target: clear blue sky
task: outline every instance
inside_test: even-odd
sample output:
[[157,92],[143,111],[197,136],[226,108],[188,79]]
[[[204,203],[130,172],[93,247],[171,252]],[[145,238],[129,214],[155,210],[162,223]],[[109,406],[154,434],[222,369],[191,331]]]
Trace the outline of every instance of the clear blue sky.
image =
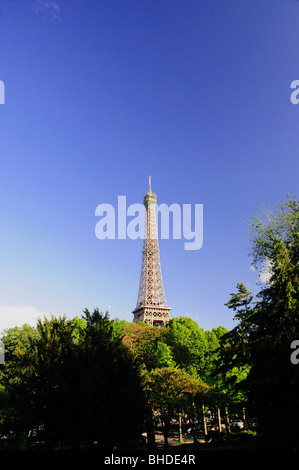
[[137,0],[1,0],[0,5],[0,79],[5,83],[5,104],[0,106],[0,218],[0,331],[10,323],[31,321],[35,314],[81,315],[84,308],[110,309],[110,316],[132,321],[138,292],[142,250],[142,240],[98,240],[95,235],[95,207],[102,202],[116,205],[118,195],[126,195],[128,204],[141,202],[147,190],[148,174],[152,174],[152,188],[158,197],[158,203],[204,204],[204,245],[199,251],[184,251],[183,240],[160,240],[162,269],[167,299],[172,316],[189,315],[207,330],[220,325],[234,327],[233,313],[224,306],[239,281],[254,289],[258,274],[250,269],[248,230],[244,224],[263,205],[276,205],[290,193],[297,195],[298,185],[299,106],[290,102],[290,83],[299,78],[299,0]]

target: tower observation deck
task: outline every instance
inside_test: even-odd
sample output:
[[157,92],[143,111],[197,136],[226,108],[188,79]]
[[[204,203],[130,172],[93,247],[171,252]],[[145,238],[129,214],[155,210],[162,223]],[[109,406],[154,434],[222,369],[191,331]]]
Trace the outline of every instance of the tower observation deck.
[[164,326],[170,319],[169,313],[171,308],[167,306],[163,283],[161,268],[157,230],[156,213],[157,196],[151,191],[151,177],[149,177],[149,189],[144,198],[144,203],[146,211],[145,216],[145,225],[142,255],[142,263],[140,281],[137,303],[136,307],[133,311],[134,317],[133,321],[136,322],[142,321],[152,326]]

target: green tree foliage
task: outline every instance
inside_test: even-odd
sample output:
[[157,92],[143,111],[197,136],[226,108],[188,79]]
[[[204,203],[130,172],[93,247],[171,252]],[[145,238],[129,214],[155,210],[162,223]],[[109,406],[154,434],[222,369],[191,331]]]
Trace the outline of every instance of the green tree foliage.
[[200,328],[196,322],[188,317],[181,317],[177,318],[172,318],[166,326],[167,336],[167,343],[171,347],[175,362],[177,365],[191,373],[198,373],[199,375],[203,372],[205,364],[204,360],[208,347],[207,340],[203,328]]
[[171,349],[166,343],[166,337],[165,328],[152,327],[141,322],[137,323],[130,323],[126,322],[122,327],[123,343],[127,346],[139,363],[144,365],[149,370],[159,367],[173,366],[175,363]]
[[59,445],[75,447],[82,443],[89,447],[95,442],[99,448],[109,448],[136,445],[138,435],[144,419],[144,404],[142,387],[138,367],[121,338],[115,334],[112,321],[96,309],[91,313],[85,309],[84,322],[77,320],[67,320],[63,317],[47,319],[38,322],[37,328],[38,336],[30,345],[25,354],[18,357],[16,361],[19,368],[26,367],[27,373],[22,376],[22,380],[16,383],[5,382],[5,391],[9,393],[8,404],[14,411],[13,416],[8,425],[24,447],[23,435],[28,435],[29,430],[35,430],[39,439],[43,439],[49,448]]
[[33,340],[38,338],[38,332],[36,328],[31,326],[25,323],[22,327],[16,327],[8,329],[3,331],[2,336],[2,340],[5,346],[6,359],[11,362],[17,357],[24,354],[31,346]]
[[184,410],[186,411],[194,408],[194,402],[199,395],[203,396],[208,389],[207,385],[202,383],[199,379],[185,371],[176,367],[165,367],[153,369],[151,372],[145,372],[144,382],[145,384],[145,391],[152,408],[158,412],[162,425],[165,446],[167,446],[167,440],[170,422],[176,411]]
[[[96,309],[91,315],[86,309],[85,313],[86,327],[84,341],[80,352],[81,356],[80,362],[82,371],[81,380],[80,401],[82,408],[82,418],[84,425],[84,429],[88,429],[89,439],[96,440],[107,448],[112,446],[135,445],[143,423],[145,410],[140,376],[138,367],[132,355],[122,341],[121,337],[113,333],[113,321],[109,320],[108,315],[103,316]],[[85,397],[90,397],[89,402]]]
[[207,331],[206,329],[205,334],[208,347],[204,359],[204,367],[202,372],[201,377],[205,382],[211,386],[213,386],[214,382],[214,375],[215,365],[218,361],[219,355],[219,349],[221,338],[228,332],[226,328],[222,326],[220,326]]
[[221,347],[217,362],[217,367],[214,372],[222,374],[223,383],[227,388],[228,394],[234,402],[244,401],[245,397],[241,394],[237,399],[237,396],[242,388],[241,383],[246,377],[250,367],[250,356],[248,355],[249,343],[248,345],[249,336],[252,326],[250,318],[252,313],[251,304],[253,297],[250,291],[240,282],[237,286],[237,293],[231,295],[231,299],[226,303],[227,307],[232,309],[236,312],[234,318],[239,321],[236,327],[222,336],[221,341]]
[[223,338],[220,370],[237,368],[247,372],[239,383],[247,394],[248,408],[258,419],[262,427],[265,443],[268,447],[283,448],[298,446],[298,436],[297,429],[299,402],[299,369],[290,362],[290,346],[292,341],[299,338],[298,280],[299,276],[298,254],[299,250],[299,208],[295,197],[289,197],[286,201],[281,203],[275,211],[268,211],[265,218],[256,214],[250,222],[251,232],[251,253],[254,265],[262,275],[267,266],[268,281],[260,284],[260,290],[255,299],[242,283],[237,286],[237,293],[232,295],[227,307],[234,309],[238,325]]
[[0,366],[0,434],[6,434],[13,428],[16,435],[20,436],[24,428],[30,429],[31,423],[31,416],[27,414],[18,415],[17,409],[25,407],[28,401],[28,396],[24,388],[23,383],[28,380],[30,372],[27,362],[25,359],[30,352],[32,347],[39,338],[39,334],[36,328],[26,324],[21,327],[15,327],[3,331],[2,338],[5,348],[5,361],[4,365]]
[[252,366],[247,380],[249,391],[249,399],[262,424],[267,445],[286,447],[298,446],[299,442],[298,438],[297,425],[299,417],[299,369],[290,362],[290,344],[295,339],[299,339],[299,205],[294,197],[290,197],[280,204],[275,211],[269,211],[265,221],[257,214],[251,221],[251,228],[252,252],[254,263],[257,268],[263,267],[266,262],[269,267],[269,281],[259,292],[257,302],[253,307],[250,322],[252,326],[249,337],[249,344]]
[[192,374],[194,374],[208,384],[214,367],[215,358],[221,336],[227,332],[226,328],[221,326],[213,329],[204,331],[195,321],[188,317],[171,318],[165,328],[166,336],[165,340],[171,349],[175,364]]
[[204,331],[195,321],[188,317],[175,317],[163,328],[152,327],[141,322],[137,323],[133,323],[116,321],[115,328],[123,338],[123,342],[127,346],[139,363],[145,366],[148,371],[156,368],[171,367],[177,366],[200,377],[204,381],[208,381],[214,367],[214,362],[220,339],[227,331],[223,326]]
[[[205,332],[193,321],[187,318],[172,319],[169,326],[165,328],[151,327],[143,323],[138,324],[117,320],[111,320],[96,309],[91,313],[86,309],[83,318],[68,320],[64,317],[53,317],[39,321],[36,328],[27,326],[11,329],[4,334],[7,356],[0,377],[0,392],[2,432],[12,431],[22,449],[27,446],[27,435],[37,434],[36,439],[43,439],[49,448],[59,445],[78,446],[80,442],[89,443],[96,442],[104,447],[121,446],[124,438],[132,440],[140,430],[143,422],[153,438],[153,406],[160,406],[162,402],[158,403],[159,377],[168,370],[167,382],[173,393],[173,400],[163,412],[165,423],[177,407],[193,416],[196,401],[190,390],[196,386],[202,389],[207,386],[199,375],[205,369],[207,377],[221,336],[226,330],[221,327]],[[155,399],[147,393],[149,387],[148,376],[156,391]],[[161,400],[167,399],[161,387]],[[184,383],[184,392],[178,388]]]

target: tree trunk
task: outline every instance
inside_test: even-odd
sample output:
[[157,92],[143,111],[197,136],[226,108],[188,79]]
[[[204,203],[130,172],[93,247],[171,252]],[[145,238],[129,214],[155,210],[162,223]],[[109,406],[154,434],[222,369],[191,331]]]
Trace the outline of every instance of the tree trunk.
[[244,426],[243,428],[244,430],[247,429],[247,422],[246,417],[245,408],[243,408],[243,422]]
[[193,442],[195,445],[198,441],[197,440],[196,423],[196,422],[194,418],[192,419],[193,425]]
[[207,434],[208,436],[206,422],[205,409],[204,404],[202,404],[202,408],[203,422],[204,432],[205,440],[207,440]]
[[183,413],[179,412],[179,417],[178,415],[179,419],[179,441],[180,443],[183,442],[182,429],[182,414]]
[[220,407],[218,407],[218,424],[219,432],[220,432],[222,431],[221,420]]
[[152,450],[156,450],[155,433],[153,414],[152,409],[148,406],[147,413],[146,423],[147,439],[147,449]]
[[162,428],[164,439],[164,445],[165,451],[168,445],[168,434],[170,422],[170,416],[168,416],[165,412],[164,419],[162,417],[163,426],[163,430]]
[[226,431],[228,435],[230,433],[230,429],[229,420],[227,406],[225,409],[225,421]]
[[168,423],[165,422],[163,428],[164,443],[164,447],[165,449],[166,450],[168,446],[168,427],[169,429]]

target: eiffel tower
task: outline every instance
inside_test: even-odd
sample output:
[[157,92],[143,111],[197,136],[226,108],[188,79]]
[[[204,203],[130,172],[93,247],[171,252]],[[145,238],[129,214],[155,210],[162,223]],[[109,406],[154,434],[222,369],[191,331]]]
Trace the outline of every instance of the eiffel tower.
[[164,326],[170,319],[169,313],[171,308],[167,306],[163,283],[160,261],[159,248],[156,219],[156,212],[157,196],[151,190],[151,177],[149,177],[149,188],[148,192],[144,198],[144,204],[146,209],[145,226],[144,234],[142,263],[139,290],[136,308],[133,311],[134,317],[133,321],[136,322],[142,321],[152,326]]

